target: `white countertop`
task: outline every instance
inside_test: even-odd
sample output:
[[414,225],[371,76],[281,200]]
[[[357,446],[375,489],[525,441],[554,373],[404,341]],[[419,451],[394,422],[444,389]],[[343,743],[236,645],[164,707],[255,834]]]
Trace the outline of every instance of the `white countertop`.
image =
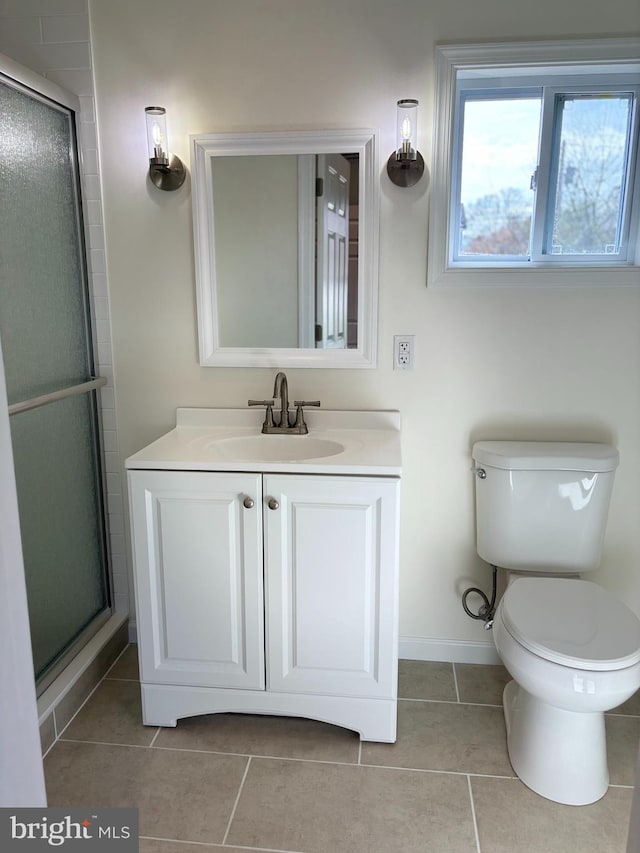
[[[300,441],[300,456],[304,457],[306,447],[320,446],[324,442],[335,442],[342,447],[337,452],[316,458],[276,459],[242,458],[241,443],[232,440],[252,436],[260,436],[264,413],[263,408],[221,409],[179,408],[174,429],[127,459],[125,465],[128,470],[144,469],[210,471],[241,471],[378,476],[401,476],[400,413],[396,411],[353,411],[305,410],[304,414],[309,430],[308,435],[285,436],[289,447]],[[271,439],[279,439],[278,434],[261,438],[263,446]]]

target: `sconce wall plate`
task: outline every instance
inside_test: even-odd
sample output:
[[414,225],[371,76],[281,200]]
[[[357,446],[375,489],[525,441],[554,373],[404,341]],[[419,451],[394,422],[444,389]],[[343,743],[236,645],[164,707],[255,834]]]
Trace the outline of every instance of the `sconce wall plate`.
[[167,191],[172,191],[181,187],[186,178],[186,168],[180,159],[175,155],[171,155],[170,160],[158,160],[155,158],[150,158],[149,177],[153,184],[159,189]]
[[395,152],[389,157],[387,164],[387,173],[391,181],[396,185],[405,188],[415,185],[420,179],[424,173],[425,165],[422,155],[416,151],[416,159],[412,160],[401,158],[400,159]]

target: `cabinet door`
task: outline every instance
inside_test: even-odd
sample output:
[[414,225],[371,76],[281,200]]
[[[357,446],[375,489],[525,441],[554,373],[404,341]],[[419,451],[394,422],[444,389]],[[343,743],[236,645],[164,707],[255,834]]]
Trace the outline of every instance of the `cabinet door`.
[[[397,529],[400,481],[391,479],[301,476],[289,475],[264,477],[267,640],[267,682],[269,690],[365,697],[396,698],[397,662]],[[278,501],[278,509],[268,509],[270,498]]]
[[[230,474],[199,472],[132,471],[129,476],[136,587],[137,623],[142,681],[159,683],[264,689],[264,657],[261,477],[255,474]],[[253,507],[244,507],[245,497],[254,500]]]

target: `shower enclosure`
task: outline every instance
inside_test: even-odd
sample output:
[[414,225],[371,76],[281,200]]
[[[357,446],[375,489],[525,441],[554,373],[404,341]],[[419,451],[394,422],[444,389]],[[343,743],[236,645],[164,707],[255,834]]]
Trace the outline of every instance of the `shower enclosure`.
[[96,391],[105,380],[95,379],[77,155],[76,122],[77,105],[73,96],[53,101],[0,71],[0,333],[9,406],[35,675],[38,693],[43,691],[84,643],[107,621],[111,612]]

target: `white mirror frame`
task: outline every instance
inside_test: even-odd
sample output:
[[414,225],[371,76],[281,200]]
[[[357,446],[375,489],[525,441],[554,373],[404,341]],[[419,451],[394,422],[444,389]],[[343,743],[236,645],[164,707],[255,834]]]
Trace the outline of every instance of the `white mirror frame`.
[[[377,354],[379,183],[377,132],[370,129],[350,130],[191,135],[191,158],[196,284],[200,362],[202,366],[224,367],[372,368],[376,366]],[[353,349],[257,348],[220,347],[216,292],[214,232],[213,228],[212,163],[215,157],[247,155],[341,153],[359,154],[359,239],[358,262],[358,347]]]

